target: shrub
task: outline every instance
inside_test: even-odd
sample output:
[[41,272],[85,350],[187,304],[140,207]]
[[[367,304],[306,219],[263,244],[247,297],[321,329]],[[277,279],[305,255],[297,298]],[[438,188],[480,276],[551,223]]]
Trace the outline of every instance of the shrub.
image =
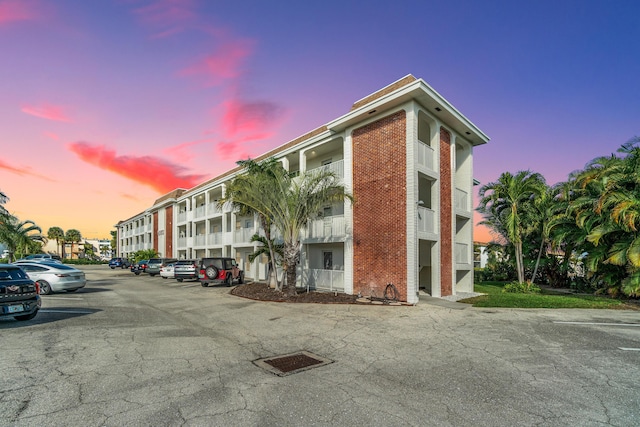
[[526,282],[522,283],[518,282],[512,282],[505,285],[502,292],[509,293],[540,293],[541,289],[536,285],[530,282]]

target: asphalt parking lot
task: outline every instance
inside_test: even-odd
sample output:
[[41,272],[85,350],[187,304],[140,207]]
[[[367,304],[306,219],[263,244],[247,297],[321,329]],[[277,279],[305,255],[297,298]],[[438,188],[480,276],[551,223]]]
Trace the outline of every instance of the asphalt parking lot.
[[[89,281],[86,288],[72,294],[61,293],[43,297],[43,309],[33,321],[0,320],[0,426],[318,426],[423,426],[602,425],[625,426],[640,425],[640,312],[609,310],[527,310],[464,308],[457,304],[429,303],[426,299],[414,307],[262,303],[230,296],[226,287],[203,288],[196,282],[179,282],[100,267],[85,267]],[[255,360],[306,351],[331,363],[280,377],[254,364]]]

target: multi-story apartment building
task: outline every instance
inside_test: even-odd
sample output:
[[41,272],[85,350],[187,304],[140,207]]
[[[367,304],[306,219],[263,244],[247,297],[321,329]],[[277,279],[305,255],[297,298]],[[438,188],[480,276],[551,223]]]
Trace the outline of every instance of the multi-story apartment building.
[[[424,81],[410,75],[356,102],[348,113],[257,158],[276,157],[291,173],[302,173],[318,168],[329,168],[338,175],[355,198],[355,202],[325,207],[304,232],[299,285],[316,289],[336,290],[354,294],[382,296],[388,283],[394,284],[404,302],[417,303],[419,289],[439,297],[473,290],[473,230],[472,217],[473,147],[490,141],[486,135]],[[125,256],[140,249],[154,248],[164,256],[195,258],[210,256],[232,256],[245,269],[247,279],[266,280],[267,262],[265,258],[249,261],[248,257],[258,246],[249,239],[260,229],[255,218],[241,216],[229,209],[220,209],[216,202],[225,195],[225,184],[243,170],[237,168],[190,189],[177,189],[161,197],[147,210],[117,224],[120,256]]]

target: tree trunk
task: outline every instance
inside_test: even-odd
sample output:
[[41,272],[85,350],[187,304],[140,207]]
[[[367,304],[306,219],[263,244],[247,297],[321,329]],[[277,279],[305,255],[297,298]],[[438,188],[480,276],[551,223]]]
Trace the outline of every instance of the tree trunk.
[[516,243],[514,243],[516,258],[516,264],[518,279],[519,283],[524,283],[524,268],[523,264],[522,243],[520,242]]
[[531,281],[532,284],[534,284],[535,279],[537,272],[542,251],[543,251],[544,242],[544,238],[543,238],[540,245],[539,252],[537,257],[536,262],[532,276]]
[[285,241],[284,254],[284,265],[286,277],[286,284],[283,290],[284,290],[286,294],[291,296],[296,294],[297,268],[297,263],[298,263],[300,254],[299,249],[299,243],[294,244],[286,243]]

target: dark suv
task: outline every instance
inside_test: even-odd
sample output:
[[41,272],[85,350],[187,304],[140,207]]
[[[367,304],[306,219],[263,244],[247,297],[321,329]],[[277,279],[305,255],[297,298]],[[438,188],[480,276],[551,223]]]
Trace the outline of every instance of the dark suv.
[[131,267],[130,266],[130,262],[125,258],[116,257],[111,259],[108,264],[111,269],[116,269],[114,268],[118,267],[122,269]]
[[185,279],[199,279],[199,272],[200,264],[199,260],[180,260],[174,263],[174,276],[177,281],[181,282]]
[[173,258],[153,258],[149,260],[147,265],[146,272],[152,277],[160,273],[160,269],[168,264],[175,263],[177,260]]
[[0,317],[11,316],[17,320],[22,321],[33,319],[36,315],[41,306],[41,300],[39,294],[39,286],[30,279],[22,269],[14,265],[6,265],[0,264]]
[[136,275],[139,275],[146,272],[147,265],[149,261],[150,260],[141,260],[136,263],[132,264],[131,263],[130,271]]
[[238,284],[244,283],[244,273],[238,266],[235,259],[222,257],[216,257],[212,258],[203,258],[200,264],[199,277],[202,286],[207,287],[211,283],[223,283],[230,287],[235,280]]

